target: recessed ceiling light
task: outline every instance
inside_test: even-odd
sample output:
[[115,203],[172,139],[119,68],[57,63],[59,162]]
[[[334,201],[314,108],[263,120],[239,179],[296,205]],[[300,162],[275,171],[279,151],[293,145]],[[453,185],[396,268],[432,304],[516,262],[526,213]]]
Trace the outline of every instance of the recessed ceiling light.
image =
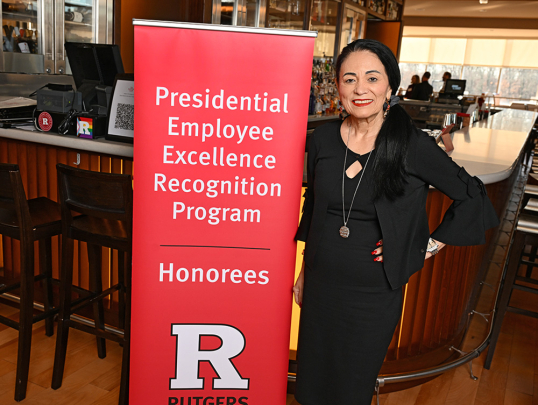
[[479,0],[479,3],[482,4],[488,4],[488,0]]

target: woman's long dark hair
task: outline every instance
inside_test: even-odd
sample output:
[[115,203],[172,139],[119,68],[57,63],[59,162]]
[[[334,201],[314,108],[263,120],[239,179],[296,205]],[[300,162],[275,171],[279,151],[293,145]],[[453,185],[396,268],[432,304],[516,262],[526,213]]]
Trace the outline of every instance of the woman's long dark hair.
[[[405,177],[407,173],[406,166],[406,159],[409,140],[414,130],[414,123],[402,106],[398,104],[391,107],[383,123],[375,142],[376,156],[373,172],[374,201],[384,196],[391,201],[403,194],[406,181]],[[336,76],[338,81],[342,64],[352,52],[363,51],[368,51],[376,55],[384,65],[392,91],[392,95],[396,94],[401,81],[401,76],[397,60],[391,50],[385,45],[378,41],[367,39],[359,39],[349,44],[343,49],[336,62]]]

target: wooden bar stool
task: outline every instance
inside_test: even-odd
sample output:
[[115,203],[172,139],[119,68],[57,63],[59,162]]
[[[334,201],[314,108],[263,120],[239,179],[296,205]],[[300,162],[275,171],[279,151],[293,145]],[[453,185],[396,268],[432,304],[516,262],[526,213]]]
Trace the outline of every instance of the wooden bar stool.
[[[65,363],[69,329],[71,327],[95,335],[97,340],[98,356],[103,359],[106,355],[105,338],[123,344],[123,353],[119,404],[128,404],[128,392],[130,333],[131,256],[132,252],[132,181],[129,175],[101,173],[72,168],[58,163],[57,168],[59,193],[62,217],[62,265],[60,285],[60,307],[52,383],[52,389],[61,387]],[[87,243],[88,249],[90,290],[74,301],[72,300],[73,252],[75,239]],[[103,292],[101,275],[101,246],[118,250],[118,283]],[[123,335],[105,330],[103,299],[115,292],[119,291],[119,326],[124,330]],[[88,305],[93,305],[95,327],[78,322],[70,318],[71,314]],[[73,212],[81,214],[73,217]]]
[[[15,401],[22,401],[26,395],[30,358],[33,323],[45,319],[45,330],[47,336],[53,336],[53,315],[58,311],[53,307],[52,294],[52,267],[51,240],[52,236],[61,234],[61,224],[60,205],[44,196],[27,201],[18,165],[6,164],[0,164],[0,234],[20,241],[20,281],[7,285],[0,283],[0,297],[8,292],[20,289],[20,309],[19,322],[0,315],[0,323],[6,325],[19,331],[15,392]],[[34,282],[43,280],[44,289],[44,312],[34,316]],[[34,241],[38,241],[39,247],[39,260],[40,274],[35,277],[34,266]]]
[[[494,323],[487,356],[485,362],[484,367],[489,370],[494,353],[504,317],[507,311],[513,312],[533,317],[538,319],[538,312],[515,307],[509,305],[511,296],[513,289],[517,289],[535,294],[538,294],[538,289],[515,283],[518,281],[538,285],[538,280],[531,278],[528,273],[524,276],[518,276],[519,268],[521,264],[525,264],[529,266],[538,266],[538,263],[521,259],[526,245],[538,246],[538,215],[528,213],[528,211],[521,214],[518,219],[517,225],[509,255],[508,263],[499,301],[497,308],[497,314]],[[538,203],[538,200],[531,199],[533,208]]]
[[[528,182],[525,187],[522,201],[521,206],[529,213],[538,214],[538,186]],[[524,251],[522,255],[529,258],[528,262],[534,263],[534,262],[538,256],[538,246],[531,246],[528,254]],[[533,265],[529,264],[527,267],[526,277],[530,278],[533,270]],[[527,181],[531,181],[531,176],[530,174]]]

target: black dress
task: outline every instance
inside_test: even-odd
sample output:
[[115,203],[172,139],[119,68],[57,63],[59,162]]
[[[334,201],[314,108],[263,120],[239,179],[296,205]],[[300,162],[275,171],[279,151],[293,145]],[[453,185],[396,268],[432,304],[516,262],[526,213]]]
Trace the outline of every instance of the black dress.
[[[350,238],[344,239],[339,234],[339,229],[343,224],[341,179],[346,147],[338,131],[327,135],[335,139],[327,144],[332,148],[329,159],[323,163],[324,168],[340,173],[340,179],[317,183],[316,195],[325,194],[329,201],[322,239],[317,250],[313,268],[306,267],[297,356],[298,364],[296,398],[303,405],[370,405],[377,376],[401,314],[402,298],[402,288],[391,289],[381,262],[375,262],[372,253],[382,236],[377,214],[372,199],[372,170],[375,158],[375,150],[362,156],[348,150],[347,161],[348,167],[357,160],[361,162],[364,174],[354,200],[347,226],[350,230]],[[347,216],[352,198],[363,171],[351,179],[345,174],[345,212]]]

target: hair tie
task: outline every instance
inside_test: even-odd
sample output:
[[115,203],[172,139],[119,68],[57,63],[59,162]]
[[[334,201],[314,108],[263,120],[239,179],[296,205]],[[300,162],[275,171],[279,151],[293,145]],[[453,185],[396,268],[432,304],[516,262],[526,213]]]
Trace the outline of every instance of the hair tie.
[[392,95],[391,96],[389,102],[390,107],[394,107],[393,106],[399,103],[400,99],[398,96]]

